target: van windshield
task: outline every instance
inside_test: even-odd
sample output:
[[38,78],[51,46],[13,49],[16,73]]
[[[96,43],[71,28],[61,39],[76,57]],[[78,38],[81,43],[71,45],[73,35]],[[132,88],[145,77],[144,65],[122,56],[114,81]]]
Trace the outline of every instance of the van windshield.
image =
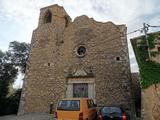
[[61,100],[58,105],[57,110],[71,111],[79,111],[80,109],[80,100]]

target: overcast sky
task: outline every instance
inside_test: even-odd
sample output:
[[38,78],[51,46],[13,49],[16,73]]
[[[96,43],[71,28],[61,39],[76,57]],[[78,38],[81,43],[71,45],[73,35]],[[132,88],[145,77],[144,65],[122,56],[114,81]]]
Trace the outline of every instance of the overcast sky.
[[[127,28],[128,28],[128,32],[130,32],[134,31],[134,30],[142,27],[142,23],[145,22],[152,25],[160,25],[160,0],[0,0],[0,49],[4,51],[8,49],[9,42],[15,40],[17,41],[30,43],[32,34],[32,31],[37,27],[40,9],[41,8],[50,5],[54,4],[58,4],[64,7],[66,11],[70,16],[72,20],[77,16],[84,15],[84,14],[95,19],[95,20],[104,22],[111,21],[116,24],[126,24]],[[128,45],[129,49],[132,72],[138,71],[138,68],[135,61],[131,45],[130,46],[129,40],[130,38],[135,37],[140,35],[142,34],[137,32],[137,33],[129,35],[128,36]],[[159,31],[160,29],[152,29],[148,31],[150,32],[155,31]]]

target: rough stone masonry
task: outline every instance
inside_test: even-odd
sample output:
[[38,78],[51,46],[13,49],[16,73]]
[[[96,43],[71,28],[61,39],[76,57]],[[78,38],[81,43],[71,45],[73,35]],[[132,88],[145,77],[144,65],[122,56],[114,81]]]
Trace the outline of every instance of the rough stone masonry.
[[126,33],[127,29],[125,25],[116,25],[111,22],[106,22],[104,23],[95,21],[95,20],[84,15],[76,18],[72,21],[70,17],[62,7],[57,5],[52,5],[41,9],[40,14],[38,27],[33,31],[30,54],[28,62],[26,75],[23,87],[19,109],[19,115],[27,113],[44,112],[49,113],[49,106],[52,101],[54,110],[59,99],[66,97],[86,97],[94,99],[98,106],[105,105],[121,105],[130,114],[134,114],[134,105],[132,91],[131,74],[130,70],[129,57],[127,45],[127,40]]

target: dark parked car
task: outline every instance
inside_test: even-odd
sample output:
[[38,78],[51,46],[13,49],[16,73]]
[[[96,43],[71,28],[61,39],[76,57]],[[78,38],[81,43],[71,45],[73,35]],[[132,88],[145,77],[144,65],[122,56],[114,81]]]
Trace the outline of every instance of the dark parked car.
[[98,120],[129,120],[126,113],[125,112],[121,107],[116,107],[118,106],[114,107],[116,106],[103,106],[105,107],[101,107],[98,114]]

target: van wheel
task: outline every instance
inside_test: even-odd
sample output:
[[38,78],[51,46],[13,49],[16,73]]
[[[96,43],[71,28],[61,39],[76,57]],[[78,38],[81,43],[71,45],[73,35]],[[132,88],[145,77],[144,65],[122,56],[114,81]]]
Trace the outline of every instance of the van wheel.
[[98,117],[96,113],[96,115],[95,118],[92,120],[98,120],[98,118],[96,117]]

